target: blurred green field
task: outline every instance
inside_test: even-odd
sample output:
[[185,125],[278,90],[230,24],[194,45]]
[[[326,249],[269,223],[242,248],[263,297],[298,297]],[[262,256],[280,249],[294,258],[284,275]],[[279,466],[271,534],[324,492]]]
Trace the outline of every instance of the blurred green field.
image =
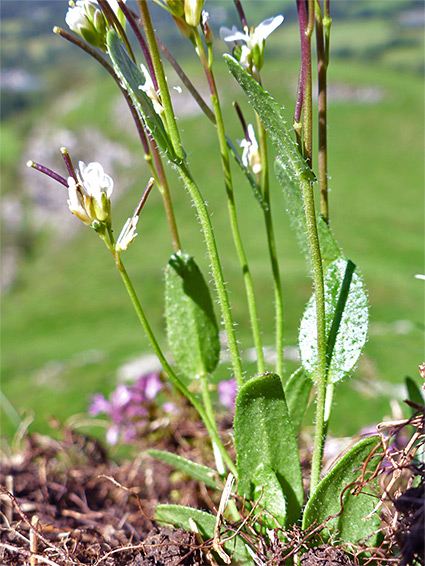
[[[403,398],[402,381],[407,374],[419,381],[417,367],[423,360],[424,328],[424,284],[412,276],[423,271],[424,169],[423,76],[415,71],[422,52],[417,48],[415,57],[403,46],[369,59],[367,48],[388,40],[385,20],[369,20],[358,36],[350,22],[335,23],[334,56],[329,69],[329,156],[331,225],[338,242],[363,273],[370,300],[370,338],[355,373],[338,388],[330,432],[349,436],[391,414],[390,400]],[[22,261],[17,279],[2,299],[2,435],[13,435],[22,414],[32,412],[35,418],[30,430],[49,431],[49,415],[64,420],[77,413],[85,413],[91,395],[99,390],[107,394],[116,384],[116,370],[127,361],[150,351],[109,253],[93,231],[84,227],[64,243],[47,229],[36,236],[36,243]],[[252,347],[240,270],[229,232],[227,214],[214,129],[202,115],[180,118],[183,141],[194,175],[210,208],[242,350]],[[65,94],[74,101],[71,111],[61,111],[60,99],[26,115],[27,132],[36,124],[48,124],[51,129],[66,129],[77,134],[84,125],[131,149],[135,157],[139,151],[133,134],[118,127],[129,115],[107,121],[115,112],[118,94],[107,78],[88,67],[85,71],[84,88],[77,84]],[[166,350],[163,314],[163,270],[172,251],[159,193],[153,191],[142,214],[138,237],[123,258],[160,341]],[[273,308],[271,278],[261,211],[235,165],[234,170],[238,213],[258,300],[264,345],[273,345]],[[273,177],[272,192],[275,225],[284,291],[287,346],[296,346],[298,323],[311,292],[311,280],[289,225],[281,189]],[[270,40],[270,56],[277,54],[281,41],[286,49],[284,56],[270,58],[263,74],[264,85],[287,109],[288,124],[292,119],[298,71],[295,25],[289,24]],[[183,247],[195,256],[206,278],[210,280],[205,249],[189,198],[174,172],[170,172],[172,195]],[[133,209],[149,176],[141,158],[128,170],[123,166],[115,176],[113,220],[117,232]],[[236,98],[253,121],[238,84],[234,83],[218,53],[216,70],[231,139],[242,137],[231,104]],[[3,192],[11,191],[12,165],[20,160],[23,145],[19,121],[4,122],[2,147]],[[196,83],[205,89],[195,61],[188,59],[184,66]],[[356,42],[364,52],[357,59],[345,56],[342,47]],[[120,184],[131,176],[135,183],[120,197]],[[218,370],[222,379],[231,376],[225,363]],[[92,161],[91,155],[77,155],[72,158]],[[287,362],[287,374],[295,368],[294,362]],[[411,63],[403,67],[404,54]],[[246,372],[255,371],[247,362]],[[86,80],[92,72],[96,80]]]

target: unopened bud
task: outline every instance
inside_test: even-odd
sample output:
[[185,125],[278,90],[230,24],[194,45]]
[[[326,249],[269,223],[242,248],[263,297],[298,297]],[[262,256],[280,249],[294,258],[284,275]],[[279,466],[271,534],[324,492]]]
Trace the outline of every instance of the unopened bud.
[[184,14],[186,22],[189,26],[195,27],[199,25],[201,20],[201,15],[204,3],[204,0],[184,0]]

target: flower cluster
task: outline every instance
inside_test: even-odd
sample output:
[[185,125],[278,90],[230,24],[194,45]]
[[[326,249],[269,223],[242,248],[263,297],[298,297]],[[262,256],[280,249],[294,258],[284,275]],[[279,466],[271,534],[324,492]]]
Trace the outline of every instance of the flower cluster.
[[[153,407],[153,403],[157,395],[163,387],[159,374],[155,372],[146,375],[142,375],[131,387],[124,384],[119,384],[115,390],[111,393],[108,401],[102,393],[94,394],[89,410],[89,415],[96,416],[101,413],[106,414],[112,421],[107,431],[106,438],[108,444],[115,445],[120,438],[125,442],[130,441],[136,437],[139,430],[146,426],[148,418]],[[164,411],[171,413],[176,411],[175,406],[170,403],[165,403],[162,407]]]

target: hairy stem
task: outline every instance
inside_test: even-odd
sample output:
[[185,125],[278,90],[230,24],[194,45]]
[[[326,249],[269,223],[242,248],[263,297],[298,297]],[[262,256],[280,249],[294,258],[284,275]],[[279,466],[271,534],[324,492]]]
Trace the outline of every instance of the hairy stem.
[[255,297],[251,273],[241,238],[237,214],[229,156],[223,117],[216,84],[212,68],[212,56],[208,61],[199,33],[195,29],[195,37],[198,55],[201,61],[209,84],[211,97],[216,123],[221,155],[222,166],[224,174],[226,194],[232,234],[243,276],[248,305],[252,333],[257,356],[257,371],[261,374],[265,372],[265,365]]
[[217,446],[229,470],[236,475],[235,465],[226,450],[218,434],[216,426],[210,419],[207,413],[198,400],[174,372],[165,357],[158,343],[149,323],[122,261],[119,254],[115,254],[115,258],[116,264],[140,322],[154,351],[167,374],[172,384],[187,398],[197,411],[204,423],[207,429],[211,439]]

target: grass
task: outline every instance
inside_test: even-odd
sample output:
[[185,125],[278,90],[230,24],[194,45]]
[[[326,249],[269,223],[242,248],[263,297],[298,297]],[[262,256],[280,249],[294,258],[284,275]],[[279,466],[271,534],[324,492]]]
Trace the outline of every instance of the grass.
[[[400,71],[373,61],[349,61],[335,57],[330,66],[330,84],[379,86],[383,100],[367,105],[351,99],[331,101],[329,112],[331,223],[338,242],[363,273],[371,302],[371,337],[353,378],[345,381],[337,391],[331,433],[349,436],[389,414],[393,391],[384,384],[399,385],[406,374],[416,378],[418,364],[422,362],[423,328],[419,313],[423,312],[423,284],[412,276],[423,271],[423,80],[409,71]],[[49,414],[64,420],[86,410],[90,395],[98,391],[109,392],[115,385],[117,368],[130,358],[150,351],[109,255],[93,231],[83,228],[63,246],[47,233],[22,264],[16,284],[2,300],[2,392],[17,410],[31,409],[34,413],[33,430],[47,431]],[[191,168],[208,203],[216,233],[241,346],[246,349],[251,343],[240,271],[228,230],[223,183],[219,173],[219,159],[212,127],[201,115],[180,120],[184,144],[189,154]],[[141,219],[138,238],[123,258],[160,341],[165,347],[163,315],[163,270],[172,251],[159,193],[152,192]],[[273,178],[272,193],[278,250],[281,260],[285,300],[286,344],[296,345],[298,323],[311,292],[311,281],[288,223],[282,191]],[[265,345],[272,344],[273,308],[269,264],[266,251],[261,212],[235,166],[236,195],[242,233],[254,278]],[[121,133],[118,122],[104,120],[114,106],[115,90],[101,78],[82,89],[76,87],[72,111],[58,117],[46,106],[39,119],[54,128],[65,127],[77,132],[83,124],[101,130],[110,138],[135,147],[134,137]],[[188,197],[174,173],[170,174],[172,195],[183,245],[197,260],[206,278],[210,280],[205,251]],[[289,57],[283,62],[271,61],[263,83],[288,109],[287,117],[290,124],[297,76],[297,61]],[[149,174],[143,164],[121,175],[134,175],[135,184],[113,204],[113,218],[116,232],[134,207]],[[218,62],[226,118],[233,122],[228,132],[233,139],[241,137],[240,127],[233,118],[232,101],[235,97],[246,109],[240,89],[231,79],[222,62]],[[21,146],[9,123],[5,132],[11,141],[4,158],[9,164]],[[1,422],[3,434],[12,434],[15,426],[4,409]],[[413,324],[408,334],[396,334],[394,321],[408,320]],[[223,378],[230,376],[225,363],[218,371]],[[378,35],[387,33],[385,25],[378,23]],[[90,155],[74,155],[74,159],[90,160]],[[120,193],[118,176],[114,198]],[[371,26],[362,41],[374,32]],[[295,368],[288,362],[287,373]]]

